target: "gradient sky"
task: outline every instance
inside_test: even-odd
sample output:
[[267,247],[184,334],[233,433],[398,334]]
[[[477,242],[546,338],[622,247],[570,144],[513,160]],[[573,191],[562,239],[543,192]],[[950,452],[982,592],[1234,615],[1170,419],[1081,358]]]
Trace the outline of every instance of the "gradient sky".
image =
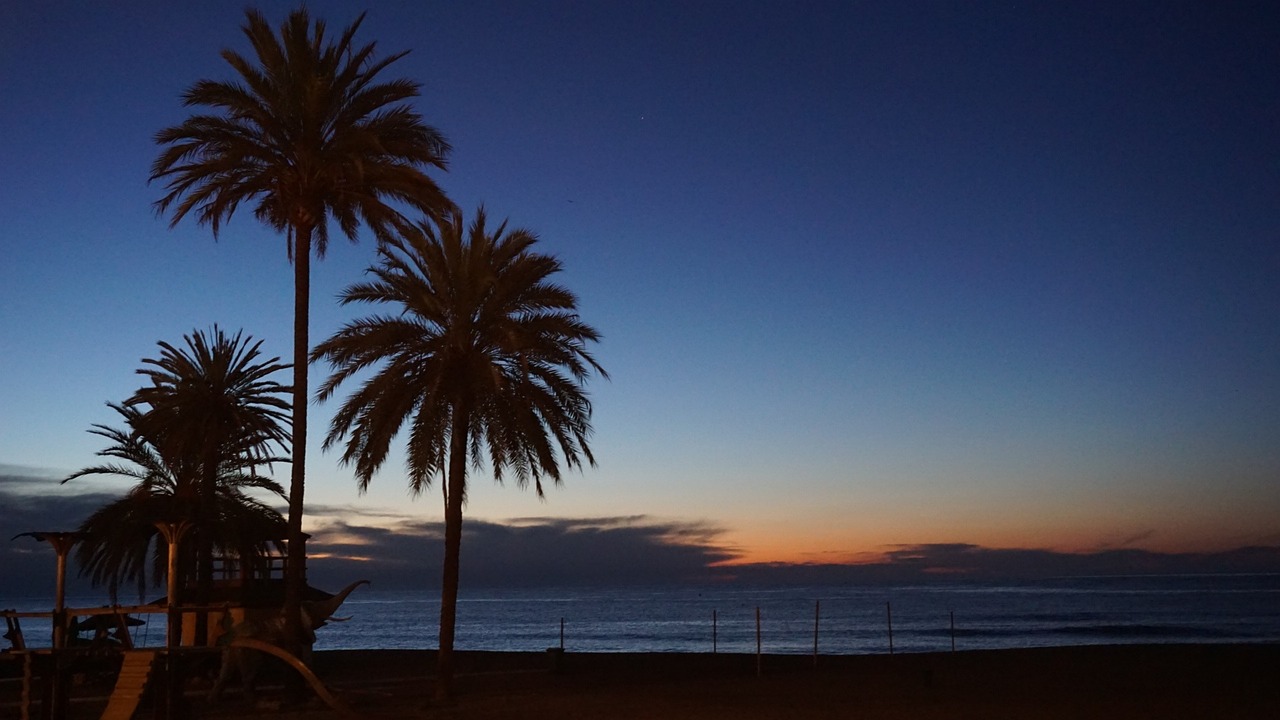
[[[473,476],[467,516],[500,527],[606,518],[658,532],[696,529],[711,561],[850,562],[924,544],[1086,552],[1127,547],[1172,554],[1280,544],[1280,13],[1274,3],[815,3],[735,2],[374,3],[357,38],[410,54],[387,73],[425,83],[417,109],[455,145],[448,172],[435,177],[468,215],[478,206],[536,232],[563,262],[585,318],[605,334],[597,355],[614,379],[591,383],[599,468],[571,475],[541,503],[533,494]],[[230,77],[219,49],[246,50],[239,2],[5,3],[0,18],[0,467],[9,477],[59,477],[93,462],[101,440],[85,432],[141,384],[140,359],[213,322],[263,339],[268,354],[289,357],[292,286],[284,242],[242,212],[218,240],[189,220],[172,230],[151,209],[162,188],[146,185],[155,132],[186,117],[178,96],[195,79]],[[411,501],[397,457],[361,498],[351,474],[317,444],[336,405],[313,406],[308,489],[312,530],[432,523],[442,515],[436,491]],[[367,236],[356,246],[337,241],[313,271],[312,339],[324,338],[357,313],[332,301],[374,258]],[[50,482],[33,491],[48,498],[112,486],[104,481]],[[338,29],[359,11],[336,1],[307,4]],[[275,22],[291,5],[262,4]]]

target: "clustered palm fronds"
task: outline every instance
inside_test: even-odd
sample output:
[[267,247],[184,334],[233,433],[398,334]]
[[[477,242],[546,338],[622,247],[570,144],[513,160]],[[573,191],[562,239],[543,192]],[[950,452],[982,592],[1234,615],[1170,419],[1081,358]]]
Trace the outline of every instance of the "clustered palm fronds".
[[[233,337],[214,326],[211,337],[200,331],[185,337],[186,347],[181,349],[161,340],[158,344],[162,350],[159,359],[144,358],[138,373],[147,376],[152,385],[141,388],[127,401],[130,406],[147,406],[147,412],[136,417],[137,430],[165,447],[169,457],[199,461],[217,453],[260,461],[272,456],[275,451],[288,449],[289,434],[285,426],[289,418],[290,404],[284,397],[291,389],[271,379],[274,374],[289,367],[277,358],[259,362],[261,341],[253,342],[238,331]],[[205,462],[205,469],[216,467]]]
[[305,8],[291,12],[276,34],[261,11],[249,9],[243,31],[255,51],[252,59],[227,48],[221,55],[239,77],[236,81],[197,80],[182,97],[186,106],[210,109],[156,134],[156,141],[165,148],[153,163],[151,180],[164,180],[168,192],[155,204],[159,213],[170,212],[172,226],[193,211],[199,223],[209,225],[216,235],[242,202],[256,201],[254,217],[279,232],[291,231],[290,257],[294,254],[292,233],[315,231],[315,253],[322,258],[328,245],[329,218],[353,241],[362,222],[381,238],[408,223],[389,200],[434,217],[451,204],[424,168],[444,169],[450,145],[406,103],[420,94],[420,84],[404,78],[380,82],[377,75],[405,55],[405,51],[376,60],[374,43],[356,47],[353,40],[364,14],[331,41],[324,21],[311,19]]
[[520,487],[531,481],[541,497],[544,477],[559,482],[561,461],[568,468],[594,462],[588,445],[591,405],[580,385],[592,371],[608,377],[585,347],[600,335],[577,316],[575,294],[548,279],[563,267],[556,258],[530,250],[537,237],[525,229],[507,231],[504,223],[489,232],[483,208],[467,229],[458,213],[382,245],[372,281],[351,285],[340,297],[340,302],[392,305],[397,311],[353,321],[314,349],[312,358],[329,360],[334,372],[316,393],[321,400],[329,399],[340,385],[361,371],[382,363],[381,369],[349,396],[335,416],[324,444],[328,449],[346,438],[342,461],[352,465],[363,490],[388,456],[391,442],[404,424],[410,426],[408,470],[411,489],[420,493],[447,465],[450,437],[456,427],[464,432],[468,449],[486,449],[489,464],[499,481],[510,468]]
[[283,487],[258,472],[261,467],[288,460],[278,455],[288,452],[289,434],[282,424],[288,415],[287,387],[270,380],[268,376],[287,367],[275,359],[259,361],[259,345],[240,335],[228,336],[215,327],[211,338],[200,332],[186,337],[186,350],[161,342],[162,358],[143,360],[150,367],[138,371],[153,380],[123,404],[108,404],[123,418],[123,428],[96,424],[91,431],[110,442],[98,455],[112,460],[79,470],[62,482],[94,474],[121,477],[136,482],[126,495],[93,513],[79,528],[83,536],[75,553],[82,572],[96,585],[106,585],[114,599],[125,582],[135,584],[141,597],[149,580],[158,586],[167,573],[167,546],[155,523],[188,520],[192,528],[191,540],[180,547],[179,568],[183,581],[211,578],[213,553],[235,558],[245,567],[255,567],[272,548],[277,549],[285,531],[284,518],[262,498],[283,498]]

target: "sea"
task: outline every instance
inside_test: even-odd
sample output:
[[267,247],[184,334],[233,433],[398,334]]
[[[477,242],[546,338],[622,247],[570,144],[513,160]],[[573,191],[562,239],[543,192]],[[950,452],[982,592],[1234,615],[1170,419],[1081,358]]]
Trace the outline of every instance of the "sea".
[[[1280,574],[1074,577],[1002,582],[950,582],[897,586],[748,587],[725,586],[498,589],[462,588],[458,605],[456,647],[463,650],[540,651],[559,646],[570,652],[692,652],[865,654],[1132,643],[1280,643]],[[383,590],[359,587],[337,613],[346,619],[319,629],[315,649],[427,649],[436,648],[440,603],[434,590]],[[149,624],[133,629],[139,645],[158,646],[164,644],[164,616],[152,615]],[[52,599],[6,595],[0,597],[0,607],[21,610],[49,610]],[[49,634],[48,621],[24,617],[23,630],[31,646]],[[67,607],[99,607],[102,598],[71,597]]]

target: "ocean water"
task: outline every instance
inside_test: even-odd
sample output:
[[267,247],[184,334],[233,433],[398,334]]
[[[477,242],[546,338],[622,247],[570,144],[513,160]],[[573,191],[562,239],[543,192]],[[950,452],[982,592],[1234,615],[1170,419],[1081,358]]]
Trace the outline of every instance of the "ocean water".
[[[813,653],[816,619],[818,652],[833,654],[866,654],[896,652],[956,650],[1094,644],[1153,643],[1280,643],[1280,575],[1203,575],[1068,578],[985,584],[959,582],[893,587],[712,587],[501,589],[462,588],[458,609],[456,648],[473,650],[538,651],[562,644],[570,652],[756,652],[758,609],[761,647],[765,653]],[[434,648],[437,643],[439,600],[435,591],[386,591],[360,587],[338,612],[350,620],[330,624],[318,631],[317,649]],[[150,645],[164,644],[164,617],[156,614],[148,625],[135,630],[137,641]],[[0,598],[0,607],[29,610],[48,609],[49,599]],[[48,625],[33,618],[22,621],[29,643],[48,636]],[[96,606],[102,602],[72,597],[67,605]]]
[[[589,589],[464,591],[459,601],[456,647],[481,650],[539,650],[560,644],[562,622],[566,650],[590,652],[711,652],[755,652],[757,607],[762,650],[774,653],[812,653],[816,615],[819,652],[837,654],[888,653],[891,636],[894,652],[950,650],[953,637],[957,649],[1161,642],[1280,642],[1280,575],[1078,578],[1007,584],[947,584],[899,587],[842,587]],[[439,601],[424,593],[357,591],[341,609],[352,620],[327,626],[318,633],[318,648],[435,648]]]

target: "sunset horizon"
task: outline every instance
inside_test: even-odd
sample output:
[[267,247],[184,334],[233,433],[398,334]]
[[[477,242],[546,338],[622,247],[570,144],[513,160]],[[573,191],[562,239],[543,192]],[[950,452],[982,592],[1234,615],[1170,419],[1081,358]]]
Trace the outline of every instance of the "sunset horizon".
[[[536,249],[557,258],[581,319],[602,334],[592,348],[607,374],[587,384],[594,465],[566,470],[543,499],[480,464],[469,474],[464,528],[548,543],[543,555],[593,534],[667,563],[654,576],[678,577],[683,568],[930,564],[961,575],[966,561],[1034,572],[1033,560],[1118,571],[1129,552],[1135,568],[1237,567],[1239,549],[1280,547],[1280,243],[1280,150],[1271,9],[1139,3],[1117,7],[814,4],[810,6],[582,4],[370,8],[358,32],[384,55],[410,51],[387,71],[423,84],[411,107],[450,144],[447,168],[427,172],[470,219],[477,209],[537,235]],[[213,235],[207,226],[156,214],[165,181],[149,181],[158,132],[189,117],[181,95],[198,78],[230,78],[221,50],[247,52],[241,7],[76,7],[15,7],[1,57],[11,76],[1,124],[0,238],[9,258],[0,268],[0,467],[8,533],[73,528],[129,486],[100,476],[58,481],[97,462],[107,443],[90,429],[120,421],[112,409],[148,381],[138,370],[165,344],[217,327],[262,341],[263,358],[292,359],[294,283],[284,235],[258,222],[247,203]],[[333,371],[324,361],[310,364],[305,515],[319,567],[403,560],[402,553],[436,553],[422,538],[443,516],[441,477],[413,496],[402,434],[362,494],[355,470],[320,445],[351,385],[320,403],[313,392]],[[361,316],[336,298],[376,262],[378,244],[367,227],[349,244],[334,225],[326,256],[311,265],[311,347]],[[18,540],[0,547],[0,568],[18,568],[43,551]],[[307,7],[337,28],[354,20],[359,11],[327,0]],[[288,487],[290,465],[279,463],[270,477]]]
[[[1012,543],[974,533],[965,540],[932,536],[916,542],[901,536],[870,536],[865,546],[833,551],[821,544],[805,547],[793,533],[785,547],[766,535],[754,545],[748,532],[704,519],[647,515],[581,517],[539,515],[494,519],[475,514],[464,521],[468,563],[462,570],[473,588],[579,585],[613,586],[747,583],[783,587],[1022,581],[1062,577],[1231,574],[1280,574],[1280,544],[1259,542],[1158,545],[1151,533],[1077,546],[1032,542]],[[441,521],[389,507],[353,512],[347,508],[317,506],[309,509],[307,528],[312,585],[334,589],[354,577],[374,579],[374,591],[429,587],[438,581],[438,551],[443,529]],[[60,479],[56,473],[43,474],[30,467],[0,466],[0,503],[14,509],[0,524],[0,533],[71,530],[61,519],[86,512],[110,496],[101,488],[72,488],[68,483],[52,494],[41,485]],[[30,579],[31,587],[53,586],[54,553],[42,544],[16,539],[0,549],[5,568]],[[94,592],[83,579],[71,578],[79,594]]]

